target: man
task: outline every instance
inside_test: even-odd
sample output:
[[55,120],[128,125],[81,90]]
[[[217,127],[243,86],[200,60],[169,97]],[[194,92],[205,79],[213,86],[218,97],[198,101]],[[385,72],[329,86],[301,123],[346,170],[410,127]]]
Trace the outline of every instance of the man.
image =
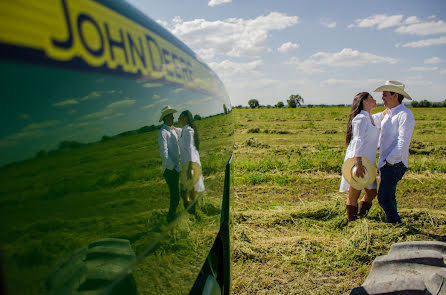
[[386,215],[386,221],[392,223],[402,223],[397,209],[396,192],[397,184],[402,178],[408,167],[408,163],[409,147],[415,124],[415,120],[411,111],[402,104],[403,98],[412,99],[404,90],[405,85],[397,81],[386,81],[385,85],[378,87],[374,92],[382,92],[382,99],[386,108],[384,112],[374,115],[375,124],[382,129],[379,140],[379,156],[378,167],[380,171],[381,180],[378,193],[378,200]]
[[161,116],[159,122],[163,121],[164,122],[158,134],[158,140],[162,161],[163,175],[170,191],[170,201],[169,210],[167,216],[167,221],[170,222],[176,218],[176,210],[179,204],[179,174],[180,170],[179,161],[179,153],[178,140],[180,129],[178,129],[173,126],[174,118],[173,113],[178,112],[169,106],[165,106],[161,111]]

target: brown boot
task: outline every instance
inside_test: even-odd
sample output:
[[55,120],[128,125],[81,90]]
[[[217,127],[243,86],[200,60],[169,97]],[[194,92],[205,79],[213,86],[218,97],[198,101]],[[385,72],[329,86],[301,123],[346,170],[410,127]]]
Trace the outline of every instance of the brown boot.
[[372,203],[369,203],[364,201],[360,201],[358,208],[358,214],[359,218],[365,217],[368,213],[371,207],[372,207]]
[[347,220],[350,221],[355,221],[358,217],[358,207],[356,206],[350,205],[346,205],[347,215]]

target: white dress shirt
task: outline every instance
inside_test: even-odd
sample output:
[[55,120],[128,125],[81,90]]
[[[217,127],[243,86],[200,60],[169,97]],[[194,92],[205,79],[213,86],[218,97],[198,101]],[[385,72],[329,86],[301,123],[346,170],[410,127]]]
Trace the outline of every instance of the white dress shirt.
[[195,146],[194,139],[194,129],[188,125],[185,125],[182,130],[182,133],[179,139],[179,144],[181,156],[181,161],[183,166],[185,163],[190,161],[199,163],[201,167],[201,165],[199,153]]
[[178,138],[182,132],[180,128],[171,127],[165,124],[163,124],[158,134],[158,141],[162,160],[162,164],[163,172],[167,169],[171,170],[175,169],[178,173],[180,171],[179,158],[180,153],[178,143]]
[[[198,151],[195,146],[194,139],[194,134],[195,132],[193,128],[188,125],[185,125],[182,130],[181,135],[179,139],[179,144],[181,156],[182,169],[184,169],[187,162],[196,162],[201,166],[200,156]],[[203,192],[205,190],[204,183],[202,174],[199,179],[194,186],[195,191],[199,192]]]
[[[371,118],[369,113],[363,110],[352,119],[352,137],[350,142],[347,148],[345,157],[344,161],[350,158],[355,157],[366,157],[371,163],[376,164],[376,156],[378,144],[379,134],[379,130],[376,125],[373,125]],[[344,192],[348,191],[350,186],[343,176],[342,176],[340,188],[339,192]],[[367,187],[370,189],[376,188],[376,182]]]
[[386,111],[386,114],[380,113],[374,115],[373,117],[376,124],[381,130],[379,141],[380,150],[379,155],[378,168],[382,167],[386,164],[385,161],[393,165],[393,164],[401,162],[408,168],[408,163],[409,147],[415,124],[415,120],[413,114],[407,107],[401,104],[391,109]]

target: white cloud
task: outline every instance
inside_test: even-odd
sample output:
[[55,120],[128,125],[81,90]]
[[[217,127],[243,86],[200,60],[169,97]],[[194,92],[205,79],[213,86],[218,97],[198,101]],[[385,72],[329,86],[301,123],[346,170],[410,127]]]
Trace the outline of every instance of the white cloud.
[[27,131],[39,129],[46,129],[51,127],[51,128],[55,126],[60,124],[60,121],[56,120],[49,120],[51,121],[46,121],[38,123],[33,123],[26,126],[21,130],[26,131]]
[[208,2],[208,6],[215,6],[220,5],[226,3],[230,3],[233,1],[231,0],[211,0]]
[[225,60],[219,63],[213,62],[208,65],[217,72],[222,71],[228,71],[226,70],[236,73],[242,73],[251,72],[255,70],[260,66],[264,64],[262,60],[257,60],[250,62],[233,62],[229,60]]
[[310,58],[306,60],[302,61],[298,58],[297,57],[293,57],[284,63],[286,64],[293,65],[297,65],[298,68],[306,73],[321,73],[326,71],[319,68],[315,68],[316,63]]
[[440,72],[440,74],[446,74],[446,69],[442,69]]
[[446,22],[439,20],[441,21],[437,21],[422,23],[418,23],[399,27],[395,31],[402,34],[423,35],[443,34],[446,33]]
[[156,105],[154,104],[151,104],[141,107],[141,109],[147,109],[152,108]]
[[166,27],[170,24],[168,22],[163,20],[158,19],[155,21],[164,27]]
[[417,66],[409,68],[409,71],[435,71],[439,69],[438,67],[428,67],[420,66]]
[[78,104],[79,102],[75,99],[70,99],[66,100],[53,104],[53,106],[64,106]]
[[321,81],[320,85],[325,86],[343,86],[348,85],[356,87],[365,87],[363,88],[375,87],[381,83],[382,83],[382,79],[366,79],[368,80],[363,79],[359,80],[345,79],[341,79],[329,78],[329,79]]
[[155,88],[163,86],[165,84],[159,83],[145,83],[144,82],[143,87],[150,88]]
[[357,19],[355,20],[355,24],[352,24],[348,26],[350,28],[355,27],[366,28],[371,27],[375,27],[375,26],[380,30],[386,28],[395,26],[399,26],[401,24],[403,17],[403,15],[393,15],[389,16],[385,14],[377,14],[379,15],[374,15],[364,19]]
[[[425,79],[421,76],[419,77],[415,77],[406,79],[404,82],[405,85],[410,87],[417,86],[421,86],[426,87],[424,86],[429,86],[433,85],[433,82],[429,81],[422,80]],[[409,93],[410,95],[410,92]],[[413,98],[413,95],[412,96]]]
[[426,47],[434,45],[446,44],[446,36],[441,36],[443,37],[428,39],[411,42],[410,42],[403,44],[396,44],[397,47],[401,46],[404,47],[414,47],[412,48]]
[[18,132],[4,137],[0,139],[0,147],[4,147],[13,146],[17,144],[19,140],[27,139],[44,136],[48,131],[62,123],[58,120],[48,120],[50,121],[45,121],[37,123],[32,123],[24,127]]
[[123,113],[117,113],[109,116],[102,117],[104,118],[101,120],[106,120],[115,118],[120,117],[122,117],[126,115]]
[[249,78],[257,80],[260,73],[261,72],[257,69],[264,64],[262,60],[256,60],[249,62],[234,62],[229,60],[225,60],[221,62],[212,62],[208,65],[217,73],[220,78],[225,83],[231,83],[235,80],[242,78],[251,77]]
[[444,60],[438,57],[434,57],[426,59],[424,61],[425,64],[436,64],[444,62]]
[[321,18],[323,19],[320,19],[320,24],[325,27],[330,28],[335,28],[336,26],[336,22],[325,18]]
[[77,104],[81,102],[85,101],[102,96],[103,94],[107,94],[120,93],[120,91],[112,90],[109,90],[105,91],[93,91],[87,95],[83,97],[79,98],[73,98],[64,100],[57,103],[55,103],[51,106],[61,107],[59,106],[67,106]]
[[321,85],[326,86],[336,86],[343,85],[354,84],[357,82],[353,80],[336,79],[332,78],[329,79],[321,81]]
[[367,52],[362,52],[349,48],[345,48],[340,51],[332,53],[328,52],[319,52],[314,54],[306,60],[301,62],[296,58],[289,61],[290,64],[296,64],[301,69],[308,72],[313,72],[319,70],[314,66],[341,67],[351,67],[360,66],[368,64],[387,63],[393,64],[398,62],[398,59],[393,58],[389,57],[378,56]]
[[137,101],[135,100],[130,99],[126,99],[124,100],[118,101],[110,104],[105,108],[110,109],[112,109],[124,107],[132,105]]
[[174,22],[170,28],[174,35],[180,38],[202,57],[208,60],[218,55],[226,55],[234,57],[247,56],[257,56],[261,53],[267,51],[265,44],[270,32],[274,30],[282,30],[298,23],[300,18],[296,16],[289,16],[285,14],[277,12],[272,12],[267,15],[251,19],[231,18],[224,20],[212,21],[208,21],[204,19],[197,19],[190,21],[180,21]]
[[91,113],[82,117],[81,119],[95,119],[97,118],[106,116],[112,114],[112,110],[108,109],[102,111],[100,111],[93,113]]
[[285,42],[287,43],[283,43],[278,49],[278,51],[283,53],[286,52],[290,51],[294,49],[296,49],[300,47],[300,45],[295,43],[289,42]]
[[407,18],[406,19],[406,20],[402,23],[406,25],[418,23],[421,21],[415,16],[411,16]]

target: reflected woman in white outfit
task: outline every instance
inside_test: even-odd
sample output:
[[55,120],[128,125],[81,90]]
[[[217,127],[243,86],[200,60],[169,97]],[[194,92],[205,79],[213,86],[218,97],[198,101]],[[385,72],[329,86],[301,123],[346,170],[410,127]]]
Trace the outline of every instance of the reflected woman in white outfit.
[[[181,113],[178,121],[182,129],[181,137],[179,139],[179,143],[181,158],[181,173],[183,177],[180,176],[181,193],[184,203],[185,208],[188,208],[189,204],[195,200],[197,192],[203,192],[205,189],[203,180],[203,176],[201,173],[201,164],[199,152],[199,141],[198,132],[191,112],[187,110]],[[199,176],[195,183],[191,183],[190,180],[195,178],[193,176],[194,173],[199,173]],[[195,213],[195,203],[190,209],[190,213]]]
[[[346,139],[347,150],[344,161],[350,158],[355,158],[356,166],[356,177],[364,177],[365,171],[361,159],[362,156],[366,157],[371,163],[375,164],[379,137],[379,130],[374,123],[371,111],[377,107],[375,99],[368,92],[361,92],[356,95],[353,101],[347,126]],[[340,192],[344,192],[348,191],[348,197],[346,206],[347,210],[347,219],[351,221],[355,220],[359,217],[365,216],[372,205],[372,200],[377,196],[377,184],[376,180],[365,189],[365,194],[358,206],[358,201],[361,191],[350,186],[343,176],[340,187]]]

